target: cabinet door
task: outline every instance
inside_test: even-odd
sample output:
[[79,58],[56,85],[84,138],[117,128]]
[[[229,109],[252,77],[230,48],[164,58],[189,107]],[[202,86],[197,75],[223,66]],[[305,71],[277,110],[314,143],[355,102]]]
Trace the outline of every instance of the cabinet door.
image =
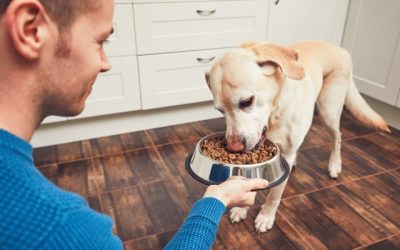
[[396,0],[387,0],[383,1],[369,0],[353,0],[351,2],[346,30],[343,42],[344,47],[349,50],[352,55],[354,67],[354,78],[360,92],[391,105],[395,105],[400,86],[400,39],[400,1]]
[[67,119],[75,119],[110,114],[132,111],[141,109],[140,90],[139,86],[136,56],[130,56],[128,57],[122,57],[110,58],[110,62],[113,68],[108,72],[100,74],[86,103],[84,111],[79,116]]
[[190,2],[163,3],[141,4],[134,4],[134,12],[138,54],[142,55],[158,53],[211,49],[236,46],[245,40],[265,39],[266,35],[268,11],[268,0],[247,0],[245,1],[212,1]]
[[123,56],[133,55],[137,53],[136,52],[134,25],[133,10],[132,4],[116,4],[115,7],[113,22],[114,33],[109,37],[108,42],[104,43],[104,48],[106,53],[108,57]]
[[211,50],[154,55],[143,56],[139,56],[140,80],[141,85],[142,103],[143,109],[148,109],[164,107],[185,104],[212,100],[212,95],[206,83],[205,76],[205,70],[209,68],[216,57],[227,51],[225,48],[218,50]]
[[304,40],[324,40],[339,45],[341,44],[348,4],[348,0],[270,0],[270,9],[267,39],[272,42],[285,45],[289,45],[296,42]]
[[398,94],[396,106],[400,108],[400,90]]

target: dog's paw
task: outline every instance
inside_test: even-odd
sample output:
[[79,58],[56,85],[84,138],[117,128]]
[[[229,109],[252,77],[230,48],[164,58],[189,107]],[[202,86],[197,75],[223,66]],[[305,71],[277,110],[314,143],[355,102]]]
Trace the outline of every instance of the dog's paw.
[[329,176],[332,178],[338,178],[340,173],[342,172],[342,164],[340,163],[332,163],[330,164],[329,165]]
[[271,229],[273,225],[275,220],[275,216],[270,214],[265,215],[260,211],[255,220],[255,228],[258,234],[259,233],[263,233]]
[[248,210],[248,207],[233,207],[230,211],[230,219],[232,223],[240,222],[242,220],[246,219]]

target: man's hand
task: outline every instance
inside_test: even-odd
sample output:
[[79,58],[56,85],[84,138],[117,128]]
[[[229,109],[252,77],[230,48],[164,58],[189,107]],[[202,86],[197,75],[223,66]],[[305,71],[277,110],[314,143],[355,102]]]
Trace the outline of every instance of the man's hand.
[[203,197],[213,197],[219,200],[227,207],[231,207],[236,206],[241,207],[246,206],[253,205],[255,201],[256,192],[251,190],[262,189],[268,185],[268,181],[264,179],[247,179],[243,177],[236,176],[231,178],[224,182],[218,185],[212,185],[208,187]]

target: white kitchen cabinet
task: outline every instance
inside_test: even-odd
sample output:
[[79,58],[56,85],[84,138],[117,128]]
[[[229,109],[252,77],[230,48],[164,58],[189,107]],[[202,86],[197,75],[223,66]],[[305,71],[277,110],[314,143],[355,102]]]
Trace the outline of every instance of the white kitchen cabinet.
[[342,40],[343,31],[345,23],[348,4],[348,0],[270,0],[270,6],[267,39],[272,42],[284,45],[288,45],[303,40],[324,40],[335,44],[340,45]]
[[400,1],[396,0],[374,1],[376,0],[355,0],[351,1],[344,39],[343,46],[349,50],[353,58],[354,70],[354,78],[360,92],[386,103],[394,106],[400,104],[398,99],[400,87],[400,10]]
[[134,4],[134,14],[136,26],[137,46],[138,55],[195,50],[214,49],[219,48],[236,46],[245,40],[252,39],[265,39],[266,35],[268,12],[268,1],[264,0],[246,0],[242,1],[225,1],[191,2]]
[[135,33],[134,26],[133,9],[132,4],[116,4],[114,10],[113,27],[114,31],[112,35],[108,39],[108,41],[104,43],[104,48],[106,53],[108,57],[125,56],[132,55],[136,54]]
[[47,124],[51,123],[58,122],[66,121],[67,119],[66,117],[56,116],[49,116],[45,118],[42,122],[42,124]]
[[142,106],[143,109],[150,109],[185,104],[212,100],[212,96],[205,79],[205,70],[210,67],[215,58],[227,51],[226,49],[220,49],[218,50],[207,50],[166,54],[139,56],[140,80],[141,84]]
[[110,62],[113,67],[110,72],[102,73],[98,76],[95,84],[94,84],[92,92],[86,102],[85,110],[78,116],[69,119],[76,119],[102,115],[112,114],[131,111],[140,110],[141,108],[140,91],[137,66],[137,60],[135,56],[130,56],[126,57],[120,57],[110,58]]
[[399,93],[397,100],[396,106],[400,108],[400,90]]

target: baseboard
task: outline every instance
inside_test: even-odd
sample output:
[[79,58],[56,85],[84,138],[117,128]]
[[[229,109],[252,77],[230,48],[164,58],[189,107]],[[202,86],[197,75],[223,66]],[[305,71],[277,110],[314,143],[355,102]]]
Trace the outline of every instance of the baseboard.
[[214,109],[212,102],[194,104],[146,111],[140,111],[90,118],[86,118],[53,123],[47,124],[43,124],[35,133],[31,142],[34,147],[39,147],[65,143],[107,136],[138,131],[161,127],[168,126],[221,117],[223,116]]

